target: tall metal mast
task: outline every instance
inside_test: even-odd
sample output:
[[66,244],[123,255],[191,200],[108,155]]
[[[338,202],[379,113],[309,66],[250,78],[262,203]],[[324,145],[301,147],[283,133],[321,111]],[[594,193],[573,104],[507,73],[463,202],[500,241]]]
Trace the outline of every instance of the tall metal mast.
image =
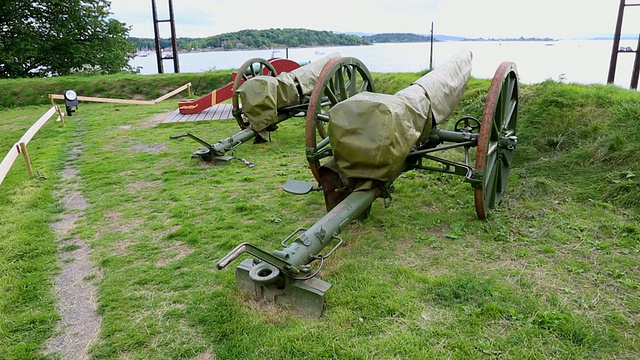
[[635,53],[635,57],[631,80],[630,88],[637,89],[640,72],[640,33],[638,39],[638,44],[635,50],[620,47],[620,43],[625,6],[640,6],[640,3],[627,4],[625,0],[620,0],[618,15],[614,36],[607,82],[609,84],[614,83],[618,57],[618,53]]
[[[173,0],[168,0],[169,8],[169,19],[158,20],[156,0],[152,0],[152,11],[154,26],[154,30],[156,54],[158,71],[159,74],[164,73],[163,60],[173,60],[173,66],[175,74],[180,72],[178,56],[177,38],[176,37],[175,24],[173,8]],[[160,42],[159,25],[162,22],[170,22],[172,56],[163,56]]]

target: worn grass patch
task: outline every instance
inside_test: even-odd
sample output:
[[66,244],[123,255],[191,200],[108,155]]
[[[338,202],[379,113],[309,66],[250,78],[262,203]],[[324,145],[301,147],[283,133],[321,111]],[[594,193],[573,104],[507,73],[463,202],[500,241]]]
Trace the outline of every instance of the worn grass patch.
[[[75,116],[82,118],[83,152],[76,165],[88,206],[74,231],[92,244],[92,257],[104,274],[98,281],[102,336],[90,352],[95,358],[266,359],[338,358],[345,359],[508,358],[512,359],[583,358],[636,359],[640,354],[640,282],[640,233],[636,188],[629,187],[638,171],[638,158],[634,150],[640,136],[631,126],[637,94],[620,89],[544,83],[525,87],[522,92],[519,146],[506,197],[489,221],[476,220],[471,187],[456,176],[409,171],[396,180],[394,196],[388,207],[381,201],[374,203],[370,217],[346,228],[343,247],[327,260],[320,277],[334,285],[326,295],[327,309],[322,319],[302,319],[272,305],[250,299],[234,286],[234,268],[217,271],[214,263],[240,242],[250,242],[266,250],[277,249],[281,240],[298,227],[308,227],[325,214],[322,194],[315,192],[298,198],[279,189],[287,179],[312,181],[304,155],[304,119],[293,118],[283,122],[267,144],[241,144],[236,154],[257,164],[252,169],[235,160],[224,166],[202,166],[189,156],[200,145],[187,139],[171,141],[168,136],[189,131],[213,143],[239,130],[234,120],[158,126],[164,113],[176,108],[174,103],[152,107],[83,104]],[[51,331],[56,317],[47,290],[53,269],[36,270],[44,319],[32,333],[25,324],[11,328],[22,334],[17,339],[2,326],[3,345],[19,358],[29,358]],[[456,114],[480,116],[488,81],[472,80]],[[40,220],[16,217],[2,226],[18,235],[6,244],[27,243],[28,225]],[[46,242],[34,244],[50,261],[56,254],[44,230]],[[3,214],[17,204],[2,184]],[[1,266],[8,267],[28,251],[24,249],[2,259]],[[2,274],[16,284],[24,270]],[[0,315],[9,320],[13,310],[4,304]],[[42,209],[44,218],[55,217],[55,207]],[[24,179],[14,179],[11,190],[23,186]],[[49,182],[33,184],[46,194]],[[12,227],[17,220],[26,221],[22,227]],[[31,344],[20,353],[20,343]],[[29,203],[41,203],[36,196]]]

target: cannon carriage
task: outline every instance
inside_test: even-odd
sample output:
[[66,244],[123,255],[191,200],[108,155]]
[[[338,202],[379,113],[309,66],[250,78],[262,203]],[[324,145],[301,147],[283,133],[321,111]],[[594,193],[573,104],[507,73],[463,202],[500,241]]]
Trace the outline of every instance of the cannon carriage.
[[[254,259],[245,259],[236,268],[236,285],[255,297],[278,303],[304,315],[320,316],[324,308],[324,295],[332,285],[317,277],[326,258],[334,254],[344,241],[338,236],[353,220],[366,218],[375,199],[390,197],[394,182],[403,172],[415,170],[434,171],[462,176],[472,186],[477,217],[484,220],[497,205],[505,189],[514,151],[517,145],[518,77],[515,64],[510,62],[500,64],[490,84],[481,119],[467,116],[457,120],[452,131],[439,128],[451,114],[459,102],[471,72],[471,53],[463,50],[447,62],[394,95],[378,94],[361,90],[349,81],[349,75],[325,67],[316,84],[306,117],[306,157],[317,185],[290,180],[283,187],[285,191],[295,194],[305,194],[315,190],[323,191],[327,214],[310,227],[296,229],[281,242],[282,249],[267,252],[248,243],[239,244],[216,264],[221,270],[244,253],[252,255]],[[329,107],[324,102],[333,97],[330,84],[341,82],[349,85],[338,87],[350,95]],[[464,162],[453,161],[436,154],[455,148],[464,149]],[[475,149],[475,164],[471,164],[471,149]]]
[[[465,116],[457,120],[451,132],[441,128],[459,102],[471,72],[471,51],[461,51],[444,64],[414,82],[394,95],[362,93],[350,97],[337,108],[328,109],[335,120],[329,124],[330,115],[316,110],[315,103],[321,99],[312,99],[306,121],[306,157],[319,189],[324,191],[327,210],[331,209],[351,192],[374,182],[384,195],[399,173],[411,170],[425,170],[460,175],[473,187],[476,212],[480,219],[485,219],[489,211],[495,207],[505,189],[513,152],[517,144],[518,78],[516,64],[504,61],[497,69],[488,91],[481,119]],[[465,162],[452,161],[436,154],[455,148],[464,148]],[[293,194],[310,192],[313,186],[290,181],[284,188]],[[325,126],[333,130],[335,136],[327,136],[319,130]],[[475,148],[475,166],[471,165],[470,150]],[[391,133],[385,138],[375,141],[381,132]],[[319,89],[326,80],[322,76],[318,81]],[[427,161],[438,166],[425,165]]]
[[[203,145],[191,156],[203,161],[223,164],[233,159],[237,159],[252,167],[253,163],[235,156],[236,147],[253,139],[254,143],[268,142],[271,132],[277,129],[278,124],[293,117],[307,117],[311,98],[318,100],[314,103],[320,107],[327,108],[359,92],[375,91],[373,80],[366,66],[354,57],[340,57],[337,52],[300,67],[279,74],[269,61],[258,58],[248,60],[241,66],[233,83],[233,93],[232,97],[233,108],[232,113],[241,130],[231,136],[211,144],[190,133],[186,133],[170,136],[173,139],[188,137]],[[335,73],[347,75],[347,81],[326,82],[316,90],[316,81],[326,68]],[[318,133],[321,137],[327,137],[324,128],[320,125]],[[329,96],[315,96],[314,91],[333,95]]]

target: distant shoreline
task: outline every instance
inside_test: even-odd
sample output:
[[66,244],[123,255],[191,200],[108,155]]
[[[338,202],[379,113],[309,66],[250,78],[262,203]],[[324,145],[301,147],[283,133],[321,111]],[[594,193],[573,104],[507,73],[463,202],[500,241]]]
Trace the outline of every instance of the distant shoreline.
[[[345,46],[370,46],[378,44],[392,44],[415,43],[428,43],[431,41],[417,41],[395,42],[388,41],[390,42],[373,42],[370,44],[348,45],[343,45],[331,44],[319,46],[281,46],[266,48],[257,48],[247,47],[227,49],[222,47],[210,48],[205,48],[189,50],[185,49],[179,49],[178,52],[182,54],[191,53],[221,52],[244,51],[266,50],[281,51],[288,49],[315,48]],[[534,38],[491,38],[487,39],[483,38],[468,38],[452,40],[439,40],[436,38],[433,42],[554,42],[566,40],[575,40],[573,39]],[[141,53],[154,53],[156,50],[142,50],[138,49],[137,56]],[[171,49],[163,49],[163,53],[170,53]],[[605,39],[577,39],[580,40],[607,40]]]
[[257,30],[248,29],[234,32],[199,38],[179,37],[173,42],[167,38],[158,39],[158,44],[154,38],[145,38],[129,37],[130,42],[134,44],[138,51],[148,51],[155,48],[159,45],[165,52],[171,52],[172,45],[184,52],[204,52],[242,50],[257,50],[279,48],[290,48],[340,46],[357,46],[381,43],[413,43],[459,41],[539,41],[549,42],[557,40],[549,37],[506,37],[472,38],[435,34],[395,33],[363,34],[353,34],[305,29],[279,29]]

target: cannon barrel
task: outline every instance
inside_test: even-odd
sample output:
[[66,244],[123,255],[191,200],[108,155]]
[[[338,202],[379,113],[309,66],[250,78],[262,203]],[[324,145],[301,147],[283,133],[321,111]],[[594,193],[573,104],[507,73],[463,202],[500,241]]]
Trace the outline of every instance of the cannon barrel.
[[[254,256],[254,260],[246,259],[236,269],[236,283],[239,288],[259,299],[265,299],[288,307],[298,314],[315,317],[320,317],[324,308],[324,295],[332,285],[315,277],[320,270],[325,259],[333,253],[342,243],[342,239],[337,236],[343,229],[368,210],[380,193],[378,189],[374,189],[353,192],[339,204],[308,229],[298,229],[282,241],[283,249],[274,251],[270,254],[248,243],[242,243],[217,262],[217,268],[222,269],[243,254],[247,253]],[[320,260],[317,270],[312,274],[309,264],[315,260]],[[321,254],[322,250],[336,241],[331,251]],[[285,243],[302,231],[289,245]]]
[[417,143],[427,141],[434,126],[444,121],[453,111],[460,99],[470,75],[472,55],[470,51],[461,51],[444,64],[415,81],[409,86],[393,95],[364,92],[356,95],[336,105],[329,110],[330,120],[328,126],[329,138],[337,170],[344,179],[369,179],[385,182],[390,181]]
[[[307,229],[302,228],[295,231],[282,242],[283,250],[276,250],[270,255],[248,244],[242,244],[238,246],[219,261],[217,265],[217,269],[222,269],[245,252],[253,255],[293,277],[310,270],[305,265],[323,256],[319,253],[335,239],[339,239],[338,247],[341,242],[337,235],[348,225],[366,211],[380,194],[378,189],[355,191],[319,220],[311,227]],[[287,246],[286,242],[298,232],[302,232]],[[263,279],[255,278],[257,280],[264,283]],[[325,253],[324,257],[329,256]]]
[[299,68],[280,74],[275,77],[263,76],[254,77],[243,83],[236,91],[242,103],[242,113],[247,119],[250,127],[257,133],[282,120],[278,117],[278,110],[292,106],[299,105],[304,96],[310,95],[324,66],[329,60],[339,57],[339,53],[333,53]]
[[[335,166],[327,167],[323,165],[322,173],[327,175],[331,180],[323,178],[320,184],[325,194],[325,199],[338,196],[325,215],[308,229],[297,229],[282,241],[282,249],[268,253],[248,243],[240,244],[217,263],[217,268],[221,269],[245,253],[255,256],[253,260],[246,259],[236,269],[236,285],[259,298],[265,298],[292,306],[298,312],[321,315],[324,293],[331,285],[315,277],[322,267],[324,259],[333,253],[342,243],[339,233],[355,220],[366,216],[373,202],[380,196],[388,196],[388,189],[396,178],[410,167],[404,162],[411,148],[424,132],[430,130],[434,107],[427,91],[439,90],[445,92],[435,101],[457,102],[470,72],[471,52],[465,52],[454,59],[453,65],[444,65],[443,76],[434,75],[420,79],[394,96],[367,92],[362,92],[336,104],[329,111],[329,141],[334,149]],[[400,152],[379,156],[381,151],[397,145],[406,148]],[[451,112],[456,105],[439,106],[438,116]],[[310,264],[317,260],[321,261],[313,272]],[[458,75],[453,79],[445,78],[457,71]],[[332,249],[322,254],[323,250],[331,245]],[[384,159],[384,164],[371,162]],[[350,184],[343,184],[341,179],[347,179]],[[454,71],[445,71],[450,67],[458,68]],[[330,186],[334,179],[339,186]],[[300,304],[299,298],[308,299]],[[447,84],[443,87],[437,86],[443,82]]]
[[[237,146],[253,138],[255,143],[268,142],[268,132],[274,131],[279,123],[295,116],[299,116],[307,111],[307,100],[314,88],[318,77],[326,64],[332,59],[339,57],[339,53],[333,53],[311,63],[276,76],[261,76],[275,72],[271,64],[258,58],[249,60],[242,65],[244,76],[240,76],[235,79],[234,86],[238,84],[233,97],[234,103],[233,115],[242,129],[235,134],[211,144],[189,133],[170,136],[171,139],[188,137],[204,145],[192,154],[192,158],[197,158],[206,162],[212,162],[223,165],[232,159],[239,159],[250,167],[254,164],[236,157],[234,153],[230,156],[225,155],[228,151],[232,151]],[[240,84],[239,80],[243,80],[248,74],[253,76]]]
[[[361,92],[336,104],[328,110],[328,115],[309,112],[306,126],[317,124],[309,116],[328,118],[329,138],[313,143],[314,148],[307,147],[307,158],[311,164],[326,154],[330,157],[313,173],[324,194],[328,212],[308,229],[297,229],[282,241],[283,248],[269,253],[247,243],[241,244],[220,260],[217,266],[220,270],[244,253],[253,254],[254,260],[246,259],[236,269],[236,285],[256,297],[285,305],[299,313],[320,316],[324,307],[324,295],[331,285],[316,277],[324,262],[343,242],[337,235],[353,221],[367,216],[371,206],[378,197],[388,198],[393,183],[403,172],[414,169],[432,170],[464,176],[472,184],[478,217],[484,220],[487,210],[493,208],[504,190],[513,152],[517,143],[516,126],[518,95],[517,72],[513,63],[505,62],[500,65],[491,84],[483,112],[482,123],[473,117],[464,117],[456,122],[453,131],[440,130],[436,127],[451,114],[459,101],[470,74],[471,53],[464,50],[437,71],[430,73],[394,95]],[[461,163],[430,155],[445,141],[456,143],[439,147],[444,150],[460,146],[465,148],[465,162]],[[313,185],[293,181],[293,185],[283,187],[287,192],[303,194],[313,190]],[[477,147],[476,168],[469,166],[469,147]],[[422,158],[440,162],[444,167],[427,167],[422,164]],[[310,264],[316,260],[320,262],[313,272]],[[322,251],[331,245],[331,251]]]

